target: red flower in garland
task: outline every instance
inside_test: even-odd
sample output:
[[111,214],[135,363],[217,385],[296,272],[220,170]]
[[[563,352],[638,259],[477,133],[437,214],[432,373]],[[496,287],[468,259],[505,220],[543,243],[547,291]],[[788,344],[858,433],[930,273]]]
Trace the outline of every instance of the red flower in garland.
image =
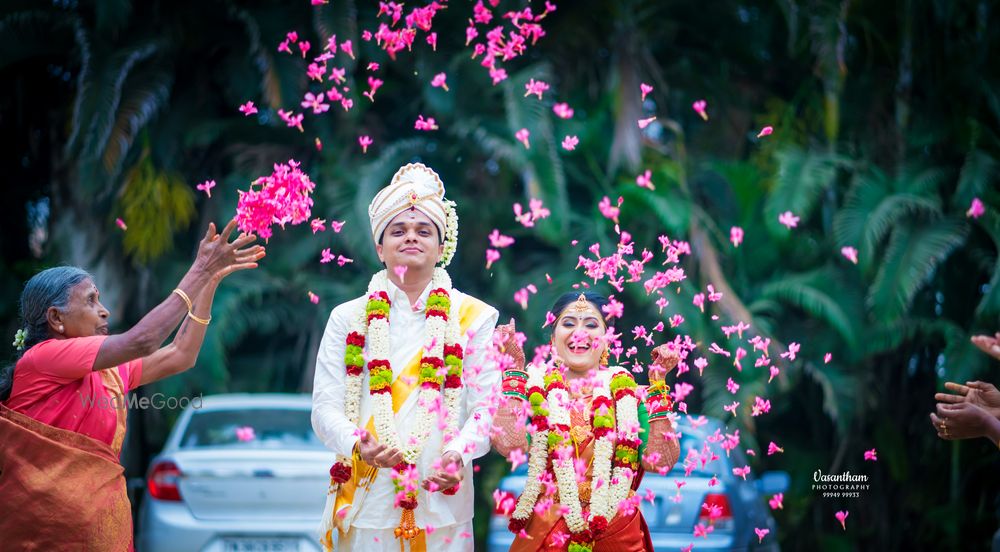
[[608,525],[608,521],[605,517],[601,516],[594,516],[590,523],[590,528],[594,535],[599,535],[607,529]]
[[365,344],[365,336],[362,335],[356,332],[350,332],[347,337],[346,342],[348,345],[352,345],[363,348]]
[[418,504],[417,500],[413,499],[403,499],[405,500],[400,500],[399,505],[400,508],[411,510],[415,510]]
[[517,534],[527,526],[527,519],[519,519],[513,518],[509,521],[508,528],[512,533]]
[[594,437],[599,439],[606,436],[614,431],[614,428],[602,427],[597,427],[593,429]]
[[351,376],[360,376],[363,372],[363,367],[355,365],[347,365],[345,368],[347,374]]
[[429,319],[432,317],[437,317],[447,321],[448,315],[446,311],[435,309],[428,309],[426,313],[426,318]]
[[532,423],[538,431],[543,431],[549,429],[547,416],[533,416],[532,419]]
[[421,361],[422,364],[426,364],[436,369],[440,369],[444,366],[444,362],[441,358],[429,356],[424,356]]
[[331,477],[336,483],[340,484],[344,483],[350,479],[352,474],[352,466],[339,463],[334,463],[330,469],[330,473]]
[[464,359],[462,348],[460,344],[456,343],[457,344],[445,344],[443,350],[443,354],[447,357],[448,355],[452,355],[460,359]]
[[621,400],[623,397],[627,396],[636,397],[636,394],[633,388],[621,388],[614,393],[614,397],[615,401]]
[[551,382],[548,386],[548,390],[550,391],[554,389],[561,389],[566,390],[568,389],[563,381],[558,380]]

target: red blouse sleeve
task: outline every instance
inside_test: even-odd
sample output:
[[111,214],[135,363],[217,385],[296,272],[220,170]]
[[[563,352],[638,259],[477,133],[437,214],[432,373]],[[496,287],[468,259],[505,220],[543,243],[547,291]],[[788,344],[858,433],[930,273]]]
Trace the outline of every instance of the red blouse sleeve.
[[143,358],[139,358],[127,364],[128,370],[128,375],[127,379],[123,378],[127,385],[126,393],[140,386],[142,365]]
[[25,356],[30,356],[29,361],[37,371],[65,383],[80,379],[93,371],[94,364],[100,348],[107,336],[91,336],[78,338],[60,339],[51,339],[38,344],[31,348]]

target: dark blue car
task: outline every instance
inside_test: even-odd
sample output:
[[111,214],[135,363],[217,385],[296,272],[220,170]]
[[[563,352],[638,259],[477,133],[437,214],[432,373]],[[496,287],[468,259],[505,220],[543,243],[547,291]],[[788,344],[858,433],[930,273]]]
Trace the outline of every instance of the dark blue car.
[[[778,552],[776,524],[767,501],[775,494],[786,492],[790,479],[786,472],[765,472],[758,478],[748,475],[746,481],[731,470],[749,464],[744,450],[737,448],[727,457],[719,443],[709,443],[710,448],[720,457],[702,470],[700,464],[685,478],[684,460],[691,447],[701,451],[708,438],[719,429],[726,433],[725,425],[718,419],[706,417],[707,422],[695,429],[684,416],[679,423],[681,455],[679,461],[666,476],[646,472],[638,493],[645,496],[648,488],[655,493],[654,502],[643,500],[641,508],[651,533],[652,542],[657,551],[678,551],[693,543],[697,551],[759,551]],[[508,551],[514,537],[507,529],[508,517],[494,511],[487,540],[489,552]],[[499,490],[516,498],[523,488],[526,476],[526,467],[522,466],[501,480]],[[696,524],[709,525],[709,515],[705,505],[716,506],[721,515],[716,518],[707,537],[694,537]],[[761,544],[754,528],[769,529]],[[717,479],[716,485],[709,485],[714,475]],[[676,482],[685,482],[679,491]],[[680,492],[679,503],[674,497]]]

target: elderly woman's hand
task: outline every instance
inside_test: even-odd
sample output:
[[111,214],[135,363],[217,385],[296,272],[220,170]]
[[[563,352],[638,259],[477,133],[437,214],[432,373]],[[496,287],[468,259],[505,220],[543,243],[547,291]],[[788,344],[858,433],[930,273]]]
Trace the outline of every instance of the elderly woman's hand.
[[236,227],[236,223],[234,219],[226,225],[221,234],[216,232],[215,223],[210,223],[205,236],[200,243],[195,265],[211,276],[211,280],[216,283],[233,272],[257,267],[257,261],[265,256],[265,250],[263,246],[257,245],[247,247],[257,239],[255,235],[242,233],[230,243],[229,239]]

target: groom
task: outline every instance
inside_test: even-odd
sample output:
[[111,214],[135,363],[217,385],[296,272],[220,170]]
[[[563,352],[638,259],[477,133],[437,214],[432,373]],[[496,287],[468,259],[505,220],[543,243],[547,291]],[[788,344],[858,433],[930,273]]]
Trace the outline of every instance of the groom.
[[319,350],[314,381],[312,423],[317,436],[339,456],[331,471],[331,482],[320,537],[327,551],[333,548],[333,528],[338,530],[341,550],[398,551],[402,545],[412,551],[472,551],[473,504],[472,461],[489,451],[490,398],[500,383],[499,371],[485,357],[498,316],[496,309],[453,288],[446,268],[457,245],[457,216],[438,173],[420,163],[404,165],[372,200],[368,210],[376,252],[386,269],[374,274],[365,295],[336,307],[331,314]]

